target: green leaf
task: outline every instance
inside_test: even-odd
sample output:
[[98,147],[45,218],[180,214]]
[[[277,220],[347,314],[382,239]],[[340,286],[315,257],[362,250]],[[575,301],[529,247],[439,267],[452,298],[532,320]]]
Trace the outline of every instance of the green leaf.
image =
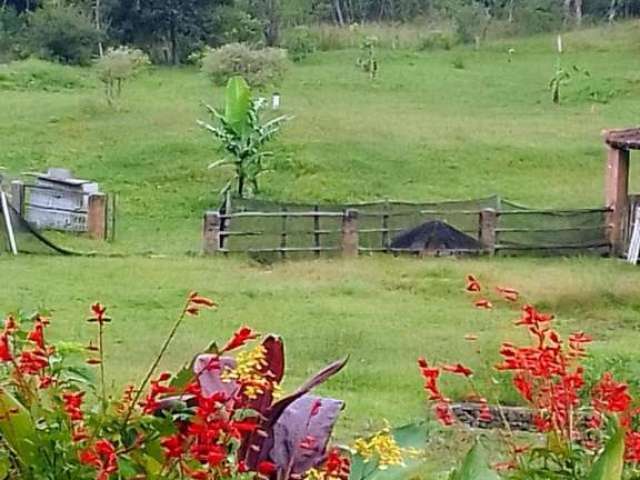
[[231,128],[240,136],[244,136],[247,130],[249,112],[251,108],[251,92],[249,87],[245,80],[240,75],[229,79],[226,89],[225,98],[225,118]]
[[37,458],[37,448],[35,444],[36,432],[35,425],[27,409],[7,391],[0,390],[0,433],[8,445],[15,453],[20,461],[24,465],[28,465]]
[[613,437],[608,442],[604,450],[600,456],[596,461],[587,480],[620,480],[622,477],[624,462],[624,452],[625,448],[624,439],[624,432],[622,428],[618,427]]
[[486,453],[480,442],[476,442],[474,446],[469,452],[465,458],[460,469],[453,476],[452,480],[499,480],[500,478],[497,473],[490,468]]
[[8,478],[10,473],[11,467],[11,462],[7,452],[0,452],[0,480],[4,480]]

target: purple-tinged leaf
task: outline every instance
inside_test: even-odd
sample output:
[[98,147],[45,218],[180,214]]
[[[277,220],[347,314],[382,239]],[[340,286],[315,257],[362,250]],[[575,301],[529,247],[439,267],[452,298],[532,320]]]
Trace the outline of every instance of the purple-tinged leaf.
[[273,428],[273,445],[270,455],[271,460],[277,465],[282,478],[288,478],[293,474],[302,474],[313,468],[318,467],[325,459],[327,445],[340,412],[344,406],[344,402],[338,400],[310,395],[304,395],[289,405],[280,416]]
[[237,383],[232,380],[222,380],[221,373],[226,369],[233,369],[236,365],[235,359],[231,357],[219,357],[215,355],[208,354],[198,355],[194,363],[194,373],[199,382],[203,395],[207,398],[209,398],[217,393],[223,393],[228,397],[232,396],[236,391],[238,387]]

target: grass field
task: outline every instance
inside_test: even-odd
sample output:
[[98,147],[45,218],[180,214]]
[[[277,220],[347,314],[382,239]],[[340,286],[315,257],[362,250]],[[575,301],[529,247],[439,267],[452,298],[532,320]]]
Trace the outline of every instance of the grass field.
[[[489,282],[522,288],[528,299],[560,314],[560,330],[586,329],[598,339],[594,348],[600,359],[615,357],[636,366],[640,288],[636,269],[611,260],[569,259],[416,260],[373,257],[352,262],[313,261],[262,267],[242,258],[207,260],[188,255],[199,250],[201,213],[217,204],[216,190],[224,183],[224,173],[207,171],[207,164],[220,157],[213,142],[194,123],[205,114],[198,102],[220,103],[220,92],[194,69],[157,69],[145,73],[126,86],[120,111],[107,108],[90,70],[58,69],[76,87],[44,90],[37,82],[0,81],[0,164],[10,172],[41,171],[50,166],[70,166],[78,176],[95,179],[120,197],[118,241],[112,245],[98,245],[56,234],[55,239],[80,247],[122,253],[126,258],[0,257],[0,312],[44,306],[55,310],[54,336],[72,341],[86,338],[85,318],[89,304],[97,298],[109,305],[115,320],[109,334],[110,374],[117,385],[140,377],[189,289],[197,289],[223,302],[218,313],[191,321],[180,333],[166,366],[174,368],[211,339],[223,337],[243,322],[285,336],[290,357],[289,386],[340,355],[351,354],[349,369],[326,386],[325,392],[347,400],[349,406],[339,434],[344,438],[386,418],[396,424],[425,414],[415,359],[421,353],[440,360],[464,360],[478,368],[513,331],[509,321],[516,313],[475,311],[462,290],[464,274],[473,271]],[[412,200],[469,198],[496,193],[530,206],[601,206],[603,165],[602,128],[635,125],[640,102],[640,25],[629,23],[610,30],[581,31],[566,36],[564,64],[590,70],[590,78],[579,74],[563,91],[565,103],[552,106],[547,86],[556,64],[551,36],[490,44],[478,51],[462,48],[439,52],[382,50],[380,79],[373,83],[354,67],[355,50],[319,53],[292,68],[280,89],[286,112],[296,116],[276,146],[283,167],[265,180],[265,196],[276,199],[314,201],[368,200],[383,197]],[[465,333],[479,333],[481,353],[477,356],[463,340]],[[454,383],[452,392],[464,397],[465,387]],[[506,52],[510,47],[516,51],[510,64]],[[488,382],[486,367],[479,375]],[[640,176],[634,168],[635,186]]]

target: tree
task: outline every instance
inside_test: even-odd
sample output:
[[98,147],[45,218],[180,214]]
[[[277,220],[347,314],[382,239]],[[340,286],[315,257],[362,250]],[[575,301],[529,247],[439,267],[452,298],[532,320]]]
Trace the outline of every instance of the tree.
[[234,177],[223,190],[225,191],[235,183],[238,196],[243,197],[246,192],[246,187],[250,186],[255,194],[259,192],[259,177],[270,169],[265,161],[273,154],[264,150],[264,146],[279,132],[282,124],[292,118],[288,116],[280,116],[264,123],[260,118],[260,112],[265,104],[265,99],[252,99],[250,88],[241,76],[229,79],[226,90],[224,114],[210,106],[206,106],[217,124],[212,125],[198,120],[198,124],[211,133],[222,145],[224,149],[231,157],[220,160],[211,164],[210,169],[226,166],[232,166],[234,170]]

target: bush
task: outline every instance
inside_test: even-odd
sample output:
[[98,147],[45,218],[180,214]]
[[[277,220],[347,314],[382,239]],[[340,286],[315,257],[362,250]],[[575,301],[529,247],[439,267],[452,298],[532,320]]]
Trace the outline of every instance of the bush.
[[455,39],[450,32],[438,31],[427,32],[427,35],[420,35],[417,47],[417,50],[421,51],[442,50],[449,50],[456,44]]
[[317,48],[317,44],[308,27],[300,26],[291,30],[285,35],[284,44],[290,57],[294,62],[298,62],[304,59],[309,55],[315,52]]
[[21,50],[19,41],[18,40],[22,31],[23,24],[15,9],[8,7],[4,9],[0,9],[0,63],[20,57]]
[[27,60],[14,62],[6,65],[0,65],[0,90],[33,90],[56,91],[83,88],[90,86],[90,82],[86,74],[77,68],[56,64],[33,58]]
[[464,6],[457,10],[455,14],[455,23],[458,40],[462,43],[471,43],[475,42],[479,39],[484,37],[488,24],[488,18],[483,8],[475,3],[471,5]]
[[38,10],[32,15],[30,25],[27,33],[33,52],[48,60],[58,61],[63,63],[85,65],[90,63],[91,58],[100,38],[100,34],[95,28],[88,17],[76,8],[64,6],[46,7]]
[[109,49],[103,57],[97,61],[96,65],[98,72],[99,79],[105,84],[105,92],[108,103],[111,105],[114,101],[121,93],[123,83],[135,75],[141,68],[150,63],[148,56],[139,50],[121,46],[121,47]]
[[240,75],[252,86],[263,86],[276,84],[282,79],[287,68],[287,60],[286,51],[276,48],[252,49],[248,45],[239,43],[232,43],[216,49],[209,49],[205,54],[202,60],[202,69],[213,81],[217,85],[223,85],[232,77]]

